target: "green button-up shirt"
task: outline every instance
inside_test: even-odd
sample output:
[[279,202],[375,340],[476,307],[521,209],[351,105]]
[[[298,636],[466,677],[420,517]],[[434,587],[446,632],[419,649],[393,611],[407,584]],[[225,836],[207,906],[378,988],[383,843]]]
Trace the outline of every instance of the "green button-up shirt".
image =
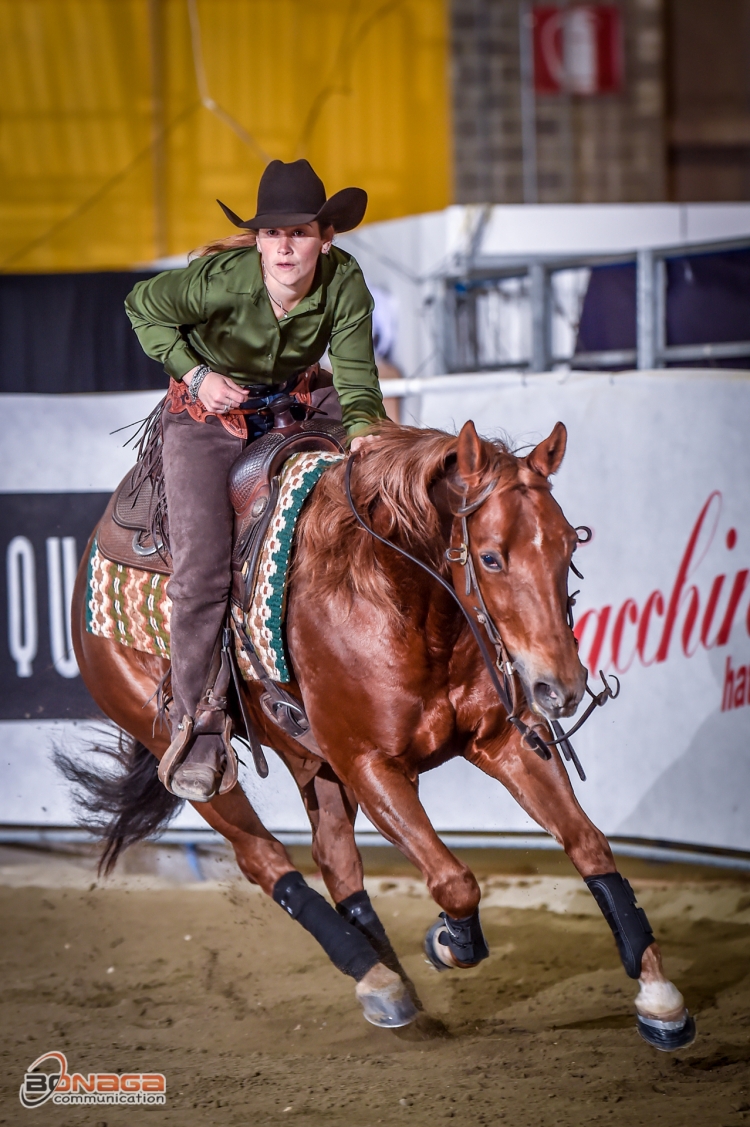
[[259,254],[255,248],[242,248],[196,259],[183,269],[169,271],[138,283],[125,301],[126,310],[145,353],[161,363],[169,375],[178,380],[201,362],[242,384],[279,384],[319,360],[328,347],[335,386],[341,401],[344,426],[350,436],[364,430],[376,420],[385,417],[372,346],[372,319],[373,301],[355,258],[333,246],[328,256],[321,256],[311,291],[284,319],[277,320],[263,282]]

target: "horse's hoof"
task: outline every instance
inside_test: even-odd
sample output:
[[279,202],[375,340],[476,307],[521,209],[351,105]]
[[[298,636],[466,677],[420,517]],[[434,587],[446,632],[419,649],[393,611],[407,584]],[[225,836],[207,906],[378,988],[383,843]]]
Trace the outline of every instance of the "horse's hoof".
[[696,1040],[696,1026],[693,1018],[686,1009],[682,1017],[673,1021],[664,1021],[654,1018],[637,1015],[637,1028],[640,1035],[647,1043],[662,1051],[671,1052],[687,1047]]
[[178,768],[172,777],[169,788],[175,796],[193,802],[201,803],[211,801],[218,792],[218,784],[220,777],[213,767],[205,763],[199,763],[193,764],[187,761]]
[[408,1025],[417,1019],[419,1014],[401,978],[378,962],[356,986],[356,995],[362,1007],[365,1020],[376,1026],[386,1028],[398,1028]]
[[428,964],[440,972],[456,968],[457,964],[453,959],[448,945],[439,944],[439,935],[447,935],[447,929],[442,920],[438,920],[430,927],[425,936],[424,945],[424,950]]
[[[441,918],[427,931],[424,942],[424,951],[430,966],[439,971],[454,969],[471,969],[488,957],[490,952],[481,930],[478,913],[460,920],[455,920],[441,912]],[[464,961],[457,956],[454,949],[456,945],[471,958]]]

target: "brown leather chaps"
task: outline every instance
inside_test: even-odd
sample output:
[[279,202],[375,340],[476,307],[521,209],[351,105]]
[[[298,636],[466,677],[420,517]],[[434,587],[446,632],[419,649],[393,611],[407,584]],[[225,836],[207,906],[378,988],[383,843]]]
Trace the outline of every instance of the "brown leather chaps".
[[214,415],[201,422],[195,421],[186,411],[176,415],[166,410],[162,414],[163,438],[163,469],[168,511],[173,573],[169,582],[169,593],[172,603],[170,628],[172,663],[171,685],[173,701],[170,711],[172,732],[185,715],[193,717],[206,682],[215,642],[224,619],[230,590],[233,511],[227,495],[227,478],[230,467],[246,445],[245,440],[231,435]]
[[[196,422],[187,411],[175,414],[165,409],[162,414],[163,440],[163,470],[169,520],[169,540],[174,569],[168,585],[171,601],[172,704],[169,711],[172,736],[185,715],[194,717],[207,680],[214,647],[225,616],[231,585],[231,560],[234,513],[227,494],[227,478],[230,467],[246,445],[246,440],[230,434],[215,415]],[[315,417],[341,418],[340,403],[333,387],[324,387],[312,393],[311,400],[318,413]]]

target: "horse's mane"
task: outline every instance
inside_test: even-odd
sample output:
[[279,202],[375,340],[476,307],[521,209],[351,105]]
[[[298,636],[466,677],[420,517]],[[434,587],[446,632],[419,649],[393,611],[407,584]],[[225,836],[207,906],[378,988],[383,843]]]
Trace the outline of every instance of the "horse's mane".
[[[384,537],[390,537],[442,573],[446,566],[441,553],[440,518],[430,496],[430,489],[456,457],[458,437],[438,430],[414,428],[383,421],[374,432],[379,436],[379,445],[359,458],[352,472],[352,496],[359,513]],[[350,601],[355,594],[373,603],[387,614],[397,610],[396,592],[376,553],[376,542],[357,523],[348,504],[344,487],[345,463],[331,467],[322,476],[302,514],[298,527],[294,567],[312,581],[317,597],[343,596]],[[480,480],[473,483],[473,495],[482,491],[491,480],[497,481],[519,463],[503,442],[482,440],[487,454],[487,464]]]

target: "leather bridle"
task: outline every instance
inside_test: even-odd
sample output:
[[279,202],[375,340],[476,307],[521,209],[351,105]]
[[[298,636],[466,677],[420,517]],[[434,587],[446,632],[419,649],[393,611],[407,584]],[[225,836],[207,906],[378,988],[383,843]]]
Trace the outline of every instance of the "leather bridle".
[[[470,549],[468,517],[480,508],[497,486],[497,482],[490,482],[475,500],[458,508],[453,515],[461,519],[462,542],[456,547],[449,547],[445,552],[445,560],[465,568],[465,594],[467,598],[474,594],[477,605],[472,607],[473,614],[464,606],[455,589],[439,572],[398,545],[375,532],[365,521],[356,509],[351,492],[351,474],[356,457],[350,457],[345,469],[344,482],[347,501],[357,522],[372,537],[419,567],[440,584],[457,604],[474,637],[491,681],[509,722],[518,730],[525,745],[546,761],[551,758],[550,747],[559,745],[566,759],[573,762],[581,779],[586,780],[585,772],[569,740],[585,723],[596,708],[619,696],[620,684],[616,676],[617,687],[614,692],[601,669],[599,673],[605,688],[596,695],[586,682],[586,691],[592,700],[581,719],[566,733],[557,720],[548,721],[556,735],[553,740],[545,740],[536,728],[529,727],[518,715],[519,697],[514,664],[511,660],[500,633],[485,603],[478,581]],[[572,609],[577,591],[568,596],[566,612],[571,632],[574,625]],[[580,535],[577,542],[584,543],[591,539],[591,530],[585,526],[577,526],[576,532],[588,534],[583,539]],[[494,662],[479,627],[484,630],[495,652]],[[570,567],[579,578],[584,578],[571,561]]]

